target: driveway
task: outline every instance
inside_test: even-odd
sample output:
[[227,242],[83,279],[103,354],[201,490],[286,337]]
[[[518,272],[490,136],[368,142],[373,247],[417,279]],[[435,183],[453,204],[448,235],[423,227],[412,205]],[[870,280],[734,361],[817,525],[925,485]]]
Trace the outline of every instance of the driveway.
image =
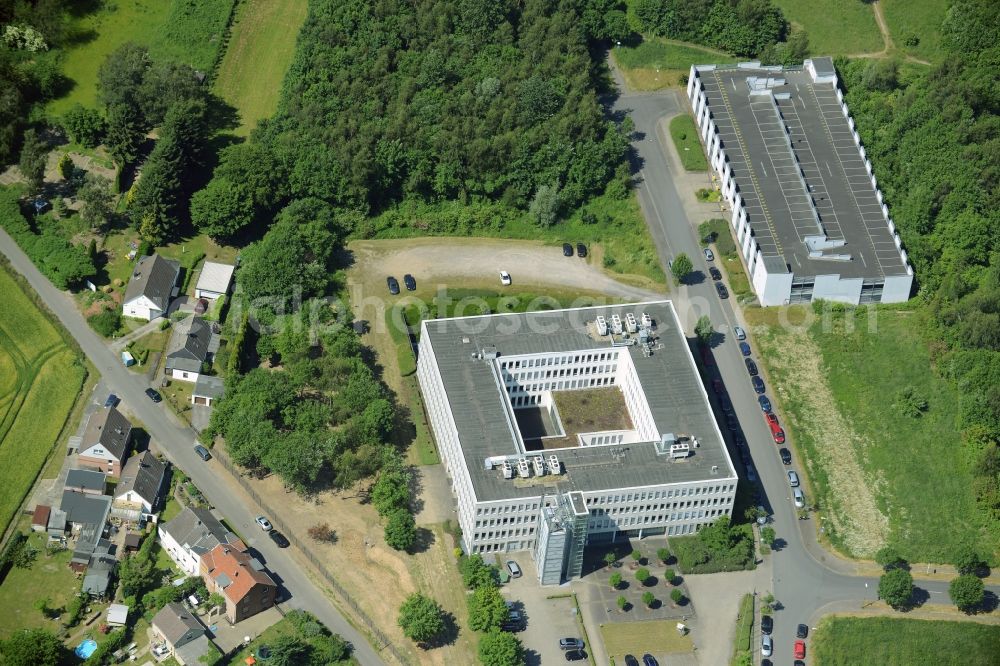
[[[571,586],[551,587],[539,587],[537,580],[537,573],[529,553],[516,553],[513,557],[523,569],[523,576],[509,581],[502,589],[505,598],[514,603],[514,609],[522,613],[526,620],[525,629],[517,634],[525,647],[526,655],[525,666],[537,666],[566,662],[558,643],[561,637],[583,637],[577,623],[576,606],[573,601]],[[587,645],[585,651],[589,654],[592,646]]]

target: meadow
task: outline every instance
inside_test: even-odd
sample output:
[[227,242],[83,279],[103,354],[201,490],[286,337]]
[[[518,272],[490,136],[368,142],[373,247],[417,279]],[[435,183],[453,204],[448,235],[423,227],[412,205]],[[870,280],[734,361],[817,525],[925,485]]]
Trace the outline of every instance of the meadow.
[[247,0],[239,5],[231,30],[231,35],[226,52],[220,64],[215,81],[215,92],[238,111],[242,123],[235,133],[244,137],[255,127],[258,121],[273,115],[277,108],[284,77],[294,55],[296,38],[307,14],[308,0]]
[[809,39],[809,54],[819,56],[853,55],[881,51],[884,45],[872,7],[868,3],[855,0],[775,0],[775,4],[780,7],[788,21],[806,31]]
[[0,291],[4,304],[4,315],[0,322],[0,355],[4,359],[0,363],[0,533],[7,528],[56,445],[79,393],[87,372],[77,353],[67,345],[56,328],[37,307],[5,266],[0,271]]
[[996,664],[996,658],[1000,651],[1000,626],[967,622],[939,621],[878,617],[828,617],[822,621],[810,640],[811,662],[823,666],[854,666],[859,663],[878,664],[889,666],[936,666],[942,664],[961,664],[965,666],[984,666]]
[[948,0],[879,0],[895,46],[906,54],[932,62],[940,61],[942,57],[940,27],[949,4]]
[[640,44],[618,46],[612,50],[613,57],[619,66],[628,86],[635,90],[655,90],[683,85],[683,77],[687,75],[692,65],[699,64],[720,64],[736,62],[736,58],[721,51],[693,44],[655,37],[644,37]]

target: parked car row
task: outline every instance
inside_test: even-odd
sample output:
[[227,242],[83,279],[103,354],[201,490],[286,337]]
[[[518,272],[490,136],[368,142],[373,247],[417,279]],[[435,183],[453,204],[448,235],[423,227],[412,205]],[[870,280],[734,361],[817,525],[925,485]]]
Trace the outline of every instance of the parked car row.
[[[761,654],[764,658],[772,656],[773,650],[773,642],[771,636],[773,629],[773,618],[769,615],[762,615],[761,622]],[[795,665],[798,666],[805,657],[806,648],[804,639],[808,636],[808,625],[804,624],[798,624],[796,632],[797,639],[793,645],[793,655],[795,660]],[[761,663],[762,666],[770,666],[770,661],[765,659]]]
[[[388,289],[391,295],[398,295],[400,292],[400,288],[399,283],[394,276],[388,276],[386,279]],[[403,279],[406,290],[413,291],[416,289],[416,284],[415,279],[411,274],[406,274]]]
[[[658,666],[657,660],[651,655],[647,653],[643,655],[642,660],[643,666]],[[626,666],[640,666],[638,661],[632,654],[626,654],[624,658]]]
[[[582,243],[576,243],[576,253],[578,257],[585,258],[588,254],[586,245]],[[563,243],[563,255],[567,257],[572,257],[574,253],[573,250],[573,245],[570,243]]]

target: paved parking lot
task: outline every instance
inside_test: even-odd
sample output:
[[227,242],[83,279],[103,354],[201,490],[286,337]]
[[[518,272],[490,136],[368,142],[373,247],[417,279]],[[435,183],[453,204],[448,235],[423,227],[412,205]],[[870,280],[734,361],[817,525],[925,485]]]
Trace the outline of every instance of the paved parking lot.
[[[526,552],[515,558],[525,574],[520,578],[511,580],[501,588],[505,598],[515,603],[515,609],[521,611],[526,619],[525,629],[517,634],[526,650],[526,666],[534,666],[566,663],[558,642],[559,638],[566,637],[584,638],[577,622],[576,609],[570,586],[550,587],[543,588],[538,585],[534,564]],[[589,644],[586,649],[589,655],[590,648]]]

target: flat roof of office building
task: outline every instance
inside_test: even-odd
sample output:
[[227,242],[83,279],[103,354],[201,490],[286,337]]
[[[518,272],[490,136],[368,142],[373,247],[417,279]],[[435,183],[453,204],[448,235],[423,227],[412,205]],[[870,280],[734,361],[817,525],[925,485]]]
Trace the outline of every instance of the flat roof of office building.
[[[535,497],[544,493],[599,490],[699,481],[735,479],[735,474],[687,342],[670,301],[423,321],[423,335],[428,335],[478,502]],[[658,455],[653,442],[608,446],[593,446],[531,452],[527,456],[556,454],[565,473],[527,480],[504,479],[499,468],[486,470],[486,458],[520,454],[508,418],[505,392],[488,360],[471,358],[473,352],[496,348],[498,362],[506,357],[579,351],[603,351],[612,349],[609,337],[597,339],[587,327],[601,314],[609,321],[615,313],[623,320],[631,312],[639,322],[645,312],[654,322],[654,350],[647,358],[639,345],[614,348],[630,355],[657,430],[663,433],[691,434],[701,445],[684,461],[671,462],[668,455]]]
[[[786,68],[745,64],[719,66],[696,66],[724,149],[744,203],[752,231],[764,257],[779,257],[797,277],[838,274],[845,278],[858,277],[875,279],[888,275],[906,275],[906,268],[885,218],[872,183],[837,96],[835,82],[814,82],[810,74],[800,67]],[[821,235],[820,228],[831,241],[845,241],[842,247],[829,247],[821,252],[829,258],[812,258],[805,237]],[[771,80],[772,95],[752,94],[750,83]],[[814,62],[822,75],[833,75],[832,65],[821,57]]]

